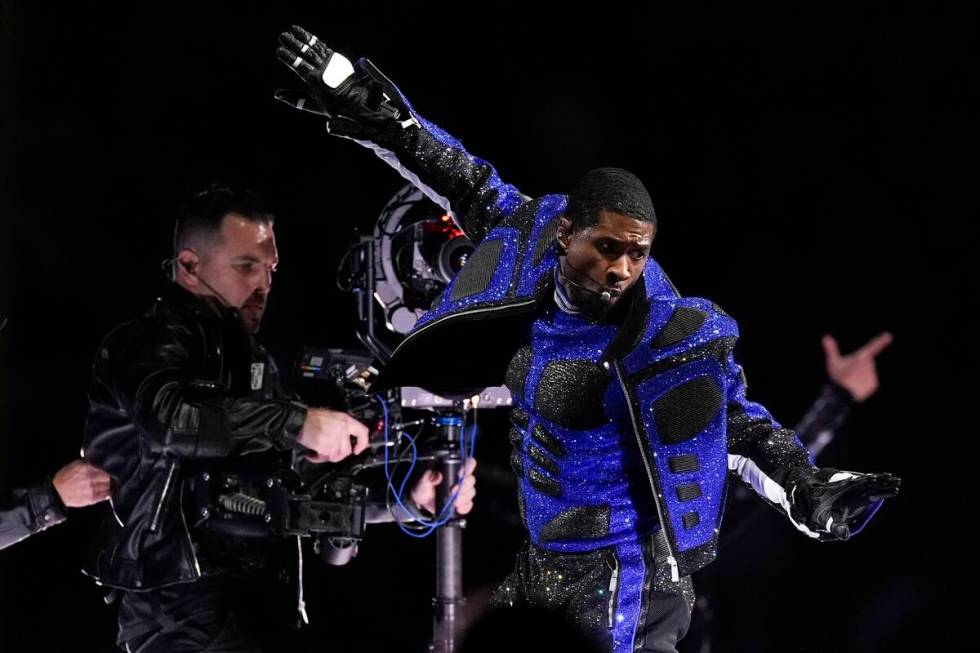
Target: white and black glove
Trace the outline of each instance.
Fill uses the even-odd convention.
[[[275,92],[276,99],[299,109],[322,115],[328,118],[328,129],[332,134],[354,138],[365,138],[378,130],[396,126],[404,128],[417,123],[407,101],[395,85],[364,57],[352,64],[345,56],[330,49],[315,36],[297,25],[280,34],[277,58],[299,76],[307,86],[307,91],[282,89]]]
[[[897,496],[901,479],[888,473],[866,474],[823,468],[796,483],[790,491],[791,517],[796,523],[804,526],[822,540],[846,540],[861,530],[880,507],[884,499]]]

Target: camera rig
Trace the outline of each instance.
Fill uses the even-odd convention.
[[[449,653],[455,650],[462,627],[462,530],[466,522],[454,513],[452,489],[472,452],[475,429],[467,442],[466,418],[478,408],[510,407],[512,397],[504,387],[482,389],[465,398],[444,397],[423,388],[404,387],[379,395],[370,393],[370,383],[401,341],[465,264],[474,247],[452,218],[411,185],[399,190],[383,209],[370,236],[359,237],[340,262],[337,274],[338,286],[354,295],[358,336],[368,352],[312,347],[305,348],[295,368],[300,394],[311,404],[347,411],[372,427],[368,449],[337,464],[305,465],[296,454],[279,464],[210,468],[196,479],[194,496],[199,519],[210,529],[236,537],[311,537],[321,558],[332,564],[343,564],[353,556],[369,522],[392,516],[410,534],[403,521],[421,524],[425,535],[435,532],[437,552],[432,651]],[[413,505],[406,505],[401,498],[419,461],[441,471],[443,480],[437,490],[436,504],[442,507],[435,516],[424,515]],[[379,470],[384,470],[384,496],[382,500],[372,494]]]

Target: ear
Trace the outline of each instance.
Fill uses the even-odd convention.
[[[556,226],[556,239],[561,250],[566,251],[568,247],[569,238],[572,230],[572,223],[566,216],[560,216]]]
[[[194,250],[190,249],[182,249],[176,257],[176,264],[174,269],[175,277],[175,281],[188,288],[196,288],[200,283],[196,273],[197,267],[200,262],[200,258]]]

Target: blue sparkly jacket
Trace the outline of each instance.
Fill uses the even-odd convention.
[[[708,300],[681,297],[653,258],[630,293],[628,313],[622,325],[598,338],[589,355],[570,360],[557,353],[554,372],[580,378],[604,374],[609,379],[602,400],[603,419],[590,424],[563,424],[536,405],[531,387],[547,370],[520,369],[519,350],[528,343],[533,321],[552,303],[553,271],[558,262],[554,228],[567,203],[565,195],[550,195],[532,200],[501,180],[493,166],[467,152],[459,141],[411,110],[413,121],[340,133],[370,149],[452,214],[478,247],[441,297],[394,353],[375,387],[423,386],[436,391],[458,393],[507,382],[515,394],[514,428],[515,466],[521,474],[523,511],[533,544],[555,551],[585,551],[643,536],[662,525],[674,574],[687,575],[708,563],[715,555],[729,469],[737,473],[764,498],[789,513],[787,490],[796,479],[814,471],[808,455],[793,432],[780,427],[762,406],[746,400],[744,377],[731,352],[738,335],[736,322]],[[569,443],[601,435],[602,428],[620,438],[620,459],[604,470],[591,467],[588,474],[632,473],[642,496],[626,496],[623,485],[610,485],[613,496],[594,485],[566,482],[583,471],[580,458],[564,459]]]

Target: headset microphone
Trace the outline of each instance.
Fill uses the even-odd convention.
[[[587,280],[601,290],[595,290],[573,280],[563,273],[559,266],[559,272],[564,280],[571,285],[582,290],[598,297],[604,304],[608,305],[612,303],[614,297],[619,297],[622,293],[617,290],[608,288],[593,279],[588,275],[574,267],[566,259],[565,264],[577,273],[583,280]]]

